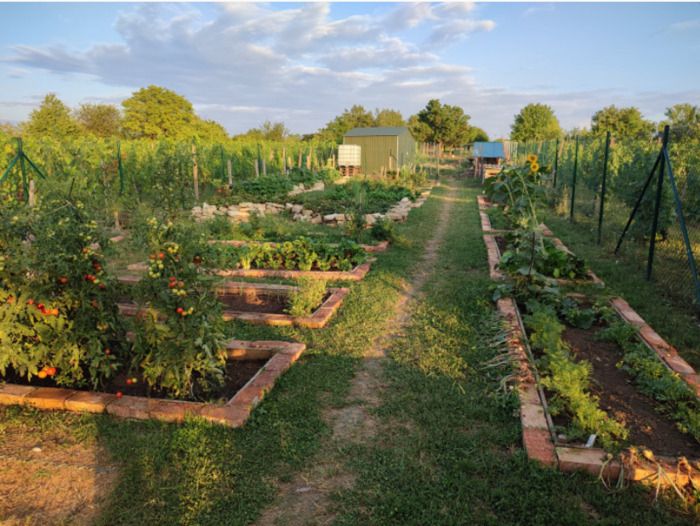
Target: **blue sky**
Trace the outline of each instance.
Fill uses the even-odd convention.
[[[353,103],[372,109],[391,106],[409,115],[421,109],[430,97],[462,106],[476,124],[495,136],[506,136],[515,113],[529,101],[551,104],[565,128],[587,125],[593,112],[609,104],[638,106],[647,117],[658,121],[667,106],[681,102],[700,103],[700,3],[566,3],[488,3],[410,4],[406,3],[266,4],[0,4],[0,121],[23,121],[47,92],[54,92],[71,107],[84,102],[119,103],[137,88],[154,83],[174,90],[191,100],[200,115],[219,121],[236,134],[268,120],[283,121],[294,132],[314,131]]]

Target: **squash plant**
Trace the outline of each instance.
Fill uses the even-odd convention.
[[[223,382],[226,358],[222,306],[216,296],[212,280],[200,271],[201,253],[206,247],[206,240],[193,234],[192,225],[185,224],[161,223],[152,218],[149,222],[149,245],[151,250],[148,273],[134,290],[134,296],[141,309],[133,321],[135,337],[131,368],[136,375],[139,371],[150,388],[160,388],[177,397],[199,398]]]

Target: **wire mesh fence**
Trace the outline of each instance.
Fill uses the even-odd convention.
[[[597,243],[603,252],[619,259],[633,272],[643,273],[658,284],[660,289],[673,302],[693,306],[700,313],[700,281],[695,263],[700,259],[700,141],[682,137],[672,137],[665,149],[661,137],[650,139],[624,139],[607,136],[586,136],[557,140],[518,144],[515,160],[520,161],[528,154],[537,153],[540,164],[550,165],[552,172],[553,197],[550,203],[552,212],[567,218],[593,243]],[[622,241],[619,241],[634,210],[636,212]],[[656,217],[656,235],[652,236]]]

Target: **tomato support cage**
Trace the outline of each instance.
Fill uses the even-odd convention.
[[[22,182],[23,197],[25,202],[29,202],[29,181],[27,171],[27,164],[40,178],[45,179],[45,175],[41,171],[24,152],[22,138],[15,138],[17,145],[17,152],[10,162],[4,173],[0,178],[0,185],[6,180],[17,163],[19,163]]]

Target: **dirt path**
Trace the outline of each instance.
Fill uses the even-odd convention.
[[[312,465],[289,482],[279,486],[277,498],[273,505],[265,510],[255,525],[260,526],[288,526],[327,525],[333,521],[334,515],[330,508],[330,497],[333,493],[352,488],[355,477],[344,468],[346,460],[341,451],[346,445],[368,443],[375,437],[377,424],[371,410],[380,405],[382,392],[385,387],[383,383],[383,363],[386,359],[386,351],[392,339],[400,336],[410,320],[412,303],[420,300],[422,288],[434,270],[440,248],[445,236],[454,204],[455,188],[448,187],[448,194],[440,199],[443,203],[433,235],[426,245],[425,251],[394,307],[394,316],[386,323],[387,333],[370,344],[364,354],[362,363],[353,378],[345,407],[325,411],[323,417],[333,430],[332,438],[324,444]]]
[[[116,466],[111,465],[105,452],[92,440],[82,441],[64,432],[59,425],[58,429],[22,428],[5,431],[0,430],[0,523],[4,526],[56,525],[63,524],[80,525],[92,523],[102,503],[111,490],[118,475]]]

